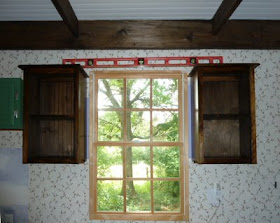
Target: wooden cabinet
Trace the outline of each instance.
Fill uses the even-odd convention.
[[[23,163],[81,163],[85,161],[85,156],[86,150],[85,146],[86,134],[85,124],[86,90],[86,79],[88,76],[84,71],[80,65],[21,65],[20,68],[24,70],[24,120],[23,143]]]
[[[0,78],[0,129],[5,130],[22,130],[23,126],[23,113],[22,109],[23,105],[22,103],[23,99],[22,88],[22,79],[20,78]]]
[[[191,83],[190,87],[191,95],[191,112],[192,152],[194,161],[198,163],[256,163],[256,138],[255,115],[255,101],[254,78],[254,68],[259,64],[223,64],[205,65],[197,65],[190,74]]]

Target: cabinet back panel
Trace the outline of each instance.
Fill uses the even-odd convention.
[[[29,134],[30,139],[29,141],[32,146],[30,146],[31,151],[29,151],[29,155],[34,157],[35,159],[38,154],[41,157],[74,157],[74,136],[73,125],[74,125],[72,120],[33,120],[34,124],[30,129],[30,136]],[[39,123],[37,128],[33,128],[36,123]],[[35,137],[38,140],[34,140]]]
[[[41,81],[40,84],[40,114],[64,115],[73,115],[74,113],[74,85],[73,81],[62,81],[58,82],[48,81]]]
[[[31,157],[37,157],[39,156],[41,152],[40,145],[40,126],[38,121],[33,119],[30,119],[29,124],[29,130],[31,130],[27,133],[29,133],[28,137],[29,139],[28,156]]]
[[[227,157],[240,156],[240,145],[239,124],[239,120],[213,120],[209,121],[204,120],[203,128],[204,130],[204,143],[203,148],[204,146],[205,152],[204,150],[205,157]]]
[[[251,135],[251,117],[249,116],[247,117],[241,117],[240,120],[240,148],[241,156],[244,157],[250,157],[252,156],[251,145],[252,136]]]
[[[239,82],[237,81],[228,81],[224,82],[203,82],[203,113],[206,114],[238,114],[239,112]]]
[[[30,93],[30,105],[29,103],[30,114],[53,115],[74,115],[74,77],[69,75],[63,78],[57,77],[53,75],[37,75],[33,74],[35,75],[30,75],[30,88],[28,89]]]

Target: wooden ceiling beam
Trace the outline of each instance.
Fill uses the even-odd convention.
[[[215,14],[212,20],[212,34],[215,35],[221,30],[235,10],[238,7],[242,0],[223,0],[223,1],[218,9]]]
[[[78,20],[72,7],[69,1],[70,0],[51,0],[54,5],[59,13],[63,20],[63,21],[70,31],[75,37],[78,37],[79,35],[79,25]]]
[[[280,49],[280,21],[275,21],[229,20],[227,24],[218,35],[213,36],[211,21],[150,21],[140,20],[138,21],[80,21],[80,34],[77,39],[69,32],[63,22],[0,22],[0,49]]]

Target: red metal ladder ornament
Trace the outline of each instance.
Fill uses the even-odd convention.
[[[141,66],[150,67],[177,67],[190,66],[194,66],[198,64],[216,64],[223,63],[223,56],[201,56],[199,57],[151,57],[129,58],[90,58],[86,59],[82,58],[78,59],[63,59],[63,64],[79,64],[85,68],[106,68],[127,67],[137,67]]]

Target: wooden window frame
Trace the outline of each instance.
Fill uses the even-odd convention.
[[[189,220],[189,175],[188,152],[188,107],[187,98],[187,75],[182,73],[181,71],[129,71],[94,71],[90,73],[90,106],[89,143],[89,155],[90,159],[89,168],[89,188],[90,197],[89,204],[89,210],[90,220],[126,220],[171,221],[176,221]],[[178,110],[179,118],[179,137],[178,142],[154,142],[150,141],[141,143],[137,142],[137,146],[178,146],[180,149],[180,190],[181,212],[157,212],[153,213],[153,205],[152,207],[152,213],[138,212],[97,212],[97,205],[95,201],[97,197],[97,190],[96,186],[97,178],[97,161],[96,150],[97,146],[130,146],[136,144],[127,141],[109,142],[98,141],[97,131],[98,127],[98,118],[97,113],[98,109],[97,105],[98,79],[102,78],[113,79],[127,78],[144,79],[155,79],[174,78],[178,79],[178,109],[174,109],[174,110]],[[173,110],[173,109],[155,109],[159,111]],[[124,200],[126,199],[126,195],[124,193]],[[155,110],[150,108],[148,110]],[[153,204],[153,197],[151,203]],[[157,178],[156,180],[161,180]]]

